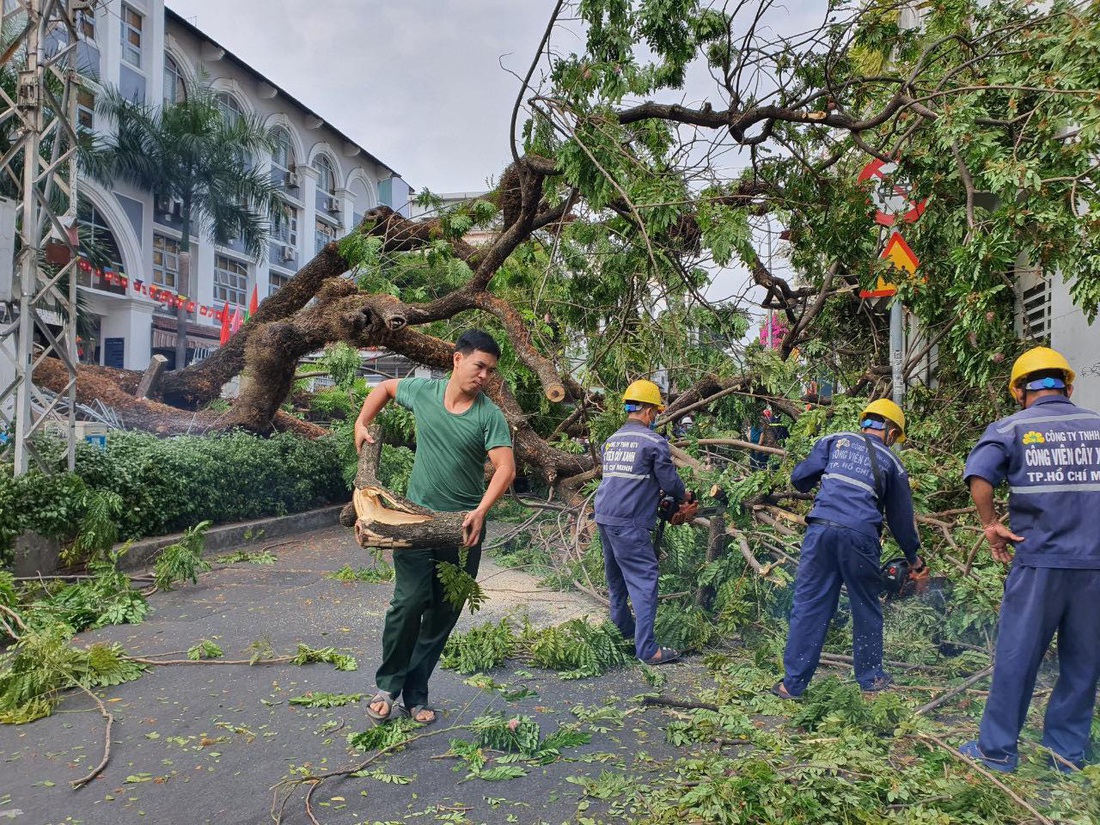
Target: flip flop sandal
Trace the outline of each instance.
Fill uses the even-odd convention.
[[[661,646],[653,657],[642,661],[648,665],[653,666],[666,664],[674,662],[680,659],[681,653],[673,649]]]
[[[782,699],[789,701],[798,701],[799,698],[789,693],[785,687],[782,680],[773,685],[770,690],[770,693]]]
[[[377,722],[383,722],[389,719],[395,703],[395,698],[391,696],[388,692],[379,689],[375,695],[369,701],[366,706],[366,712],[369,718]],[[380,713],[372,709],[371,704],[384,703],[386,708],[384,712]]]
[[[440,712],[429,706],[423,705],[415,705],[409,708],[403,706],[403,712],[413,721],[423,726],[429,726],[437,722],[440,716]],[[420,713],[426,711],[432,714],[431,720],[421,720],[417,718]]]

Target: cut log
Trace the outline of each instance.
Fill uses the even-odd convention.
[[[392,550],[461,545],[463,541],[463,524],[466,512],[436,512],[420,506],[385,489],[378,481],[378,469],[382,448],[380,427],[373,425],[369,431],[373,442],[364,443],[360,455],[352,500],[356,517],[354,524],[356,539],[363,548],[384,548]]]

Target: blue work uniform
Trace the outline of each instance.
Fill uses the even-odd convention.
[[[802,544],[784,660],[784,686],[792,697],[803,693],[817,668],[828,627],[837,608],[841,584],[847,587],[853,618],[853,654],[856,679],[863,689],[875,689],[890,681],[882,667],[883,646],[880,565],[883,513],[898,544],[911,562],[916,560],[920,544],[915,525],[911,493],[905,469],[891,450],[878,437],[846,432],[823,437],[816,442],[809,456],[795,467],[791,476],[792,486],[804,493],[821,484],[807,519],[808,528]],[[877,480],[870,450],[874,450],[878,469]]]
[[[605,442],[602,452],[602,479],[594,502],[595,518],[600,533],[612,620],[624,637],[634,639],[638,659],[647,660],[657,654],[654,626],[658,597],[658,562],[651,535],[656,519],[661,490],[680,501],[686,496],[685,486],[675,470],[667,440],[639,422],[629,420]],[[627,601],[628,596],[634,610],[633,616]]]
[[[1040,396],[1029,407],[990,425],[967,458],[964,479],[981,478],[995,486],[1008,481],[1010,529],[1025,540],[1015,545],[1014,561],[1006,581],[999,621],[993,678],[977,741],[981,759],[1002,770],[1012,770],[1018,762],[1017,740],[1025,722],[1040,663],[1056,632],[1060,671],[1046,710],[1042,744],[1079,767],[1084,761],[1100,677],[1100,414],[1078,407],[1062,395]]]

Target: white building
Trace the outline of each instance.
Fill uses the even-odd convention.
[[[192,233],[188,336],[191,359],[202,358],[219,344],[220,324],[215,315],[227,305],[245,311],[255,288],[261,301],[278,289],[326,243],[349,232],[369,209],[382,204],[408,215],[410,189],[397,173],[348,136],[156,0],[106,0],[81,20],[78,64],[82,72],[104,84],[118,87],[126,97],[156,104],[177,100],[188,82],[202,82],[216,90],[227,117],[246,112],[258,116],[278,137],[274,153],[253,160],[271,170],[272,180],[280,186],[288,212],[262,261],[250,260],[240,244],[216,245],[200,234]],[[93,227],[110,252],[112,266],[99,271],[84,264],[79,277],[83,306],[92,317],[92,333],[82,343],[82,361],[130,369],[145,369],[153,353],[163,354],[174,364],[180,233],[179,205],[121,182],[107,189],[83,178],[79,185],[79,221]],[[78,100],[78,123],[84,129],[110,128],[94,110],[95,82]]]
[[[1017,264],[1018,335],[1034,340],[1039,344],[1047,344],[1065,356],[1077,374],[1073,400],[1077,405],[1100,411],[1100,332],[1095,325],[1089,323],[1082,309],[1074,305],[1069,294],[1069,286],[1059,274],[1047,274],[1027,267],[1025,261]]]

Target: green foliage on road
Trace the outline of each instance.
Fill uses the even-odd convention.
[[[380,583],[394,581],[394,569],[391,565],[379,559],[374,567],[366,568],[352,568],[349,564],[337,571],[325,574],[325,578],[346,582]]]
[[[11,645],[0,654],[0,723],[21,724],[49,715],[66,691],[111,686],[138,678],[147,668],[145,663],[135,661],[117,644],[95,643],[86,647],[72,643],[76,632],[117,624],[141,623],[149,610],[146,593],[136,589],[128,576],[118,568],[125,551],[102,549],[87,563],[87,576],[74,581],[38,580],[17,584],[9,573],[0,573],[0,641]],[[206,522],[188,530],[181,542],[163,550],[154,570],[154,587],[167,591],[182,580],[196,581],[196,574],[204,569],[201,560]],[[200,649],[202,657],[213,655],[216,645],[207,641]]]
[[[187,528],[180,540],[164,548],[158,553],[154,566],[154,583],[157,589],[167,591],[172,589],[175,582],[180,581],[195,584],[199,573],[208,572],[212,567],[201,557],[205,544],[205,532],[211,525],[211,521],[203,521],[193,527]]]
[[[441,660],[442,666],[467,674],[486,671],[502,666],[507,659],[514,657],[538,667],[560,672],[563,679],[592,678],[634,661],[633,641],[627,642],[610,622],[595,624],[579,619],[571,620],[560,625],[536,629],[527,620],[517,625],[504,618],[498,623],[487,623],[450,636]]]
[[[24,724],[49,715],[60,700],[64,692],[78,687],[90,690],[97,687],[109,687],[139,678],[145,669],[144,665],[128,660],[117,645],[96,644],[88,648],[77,647],[70,642],[72,630],[58,621],[40,630],[27,632],[14,647],[0,655],[0,724]]]
[[[292,697],[288,700],[288,704],[313,708],[326,708],[341,707],[358,702],[365,698],[365,694],[358,693],[352,694],[338,694],[322,692],[311,692],[304,695]]]
[[[682,750],[679,757],[598,775],[571,778],[586,794],[578,806],[578,822],[605,821],[592,812],[600,809],[613,822],[623,817],[653,823],[707,822],[746,825],[759,822],[932,823],[951,825],[990,823],[1005,825],[1037,821],[1036,811],[1056,822],[1091,823],[1100,815],[1100,800],[1092,786],[1100,774],[1097,765],[1070,776],[1061,776],[1045,766],[1045,752],[1029,735],[1023,746],[1024,762],[1017,775],[991,777],[978,771],[954,753],[954,747],[973,733],[981,706],[968,694],[954,711],[937,720],[917,716],[915,710],[930,694],[923,678],[868,698],[855,685],[832,676],[815,679],[799,704],[779,699],[767,692],[775,671],[756,662],[750,649],[735,649],[723,655],[710,657],[699,699],[713,707],[647,712],[664,713],[667,741]]]

